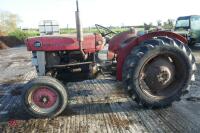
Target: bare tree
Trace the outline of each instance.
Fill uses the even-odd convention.
[[[174,27],[174,22],[176,22],[172,19],[168,19],[167,21],[163,23],[163,27],[166,29],[173,29]]]
[[[147,31],[151,29],[153,25],[152,23],[146,24],[145,22],[144,24],[144,30]]]
[[[5,11],[0,11],[0,34],[8,34],[8,33],[13,31],[16,30],[17,26],[21,21],[18,15]]]
[[[157,26],[162,26],[162,21],[160,20],[157,21]]]

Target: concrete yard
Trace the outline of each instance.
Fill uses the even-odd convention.
[[[200,71],[198,70],[196,76],[196,81],[191,85],[189,94],[183,96],[181,102],[174,102],[171,107],[160,109],[146,109],[136,104],[136,102],[131,100],[123,90],[121,83],[116,81],[112,76],[107,75],[97,79],[78,82],[65,83],[69,93],[69,105],[62,114],[55,118],[51,119],[34,119],[27,115],[22,105],[22,100],[21,93],[23,93],[23,85],[28,81],[36,76],[35,70],[31,65],[31,53],[26,51],[25,46],[20,48],[13,48],[5,50],[0,50],[0,123],[0,132],[10,133],[16,133],[20,132],[29,133],[37,133],[41,132],[56,133],[63,133],[67,132],[72,133],[79,133],[90,132],[88,133],[98,132],[102,133],[106,132],[110,133],[115,132],[123,133],[134,132],[138,133],[143,132],[161,133],[166,132],[196,133],[200,132]],[[14,127],[10,127],[6,122],[12,119],[16,119],[18,124]],[[194,50],[194,54],[198,64],[200,62],[200,50]],[[200,69],[200,65],[197,64],[197,70]]]

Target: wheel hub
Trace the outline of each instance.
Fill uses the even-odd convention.
[[[55,92],[49,88],[47,87],[41,87],[39,88],[38,88],[34,91],[32,96],[32,100],[34,104],[41,108],[49,108],[51,107],[56,103],[57,99],[58,96],[57,96],[56,92]]]
[[[151,62],[152,63],[147,64],[146,68],[144,72],[144,80],[146,84],[150,90],[155,91],[161,90],[169,86],[174,80],[175,72],[175,68],[171,61],[170,60],[163,58],[158,58]]]
[[[48,103],[49,99],[48,96],[43,96],[43,98],[42,96],[40,100],[42,101],[39,101],[44,103],[44,104]]]
[[[158,80],[157,78],[158,82],[161,82],[159,83],[163,85],[167,84],[172,77],[171,78],[172,75],[170,69],[166,67],[161,67],[160,70],[159,74],[157,76]]]

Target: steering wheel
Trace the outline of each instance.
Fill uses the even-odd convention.
[[[117,34],[117,32],[115,32],[110,29],[100,25],[99,24],[95,24],[96,27],[99,32],[103,37],[107,36],[111,34]]]

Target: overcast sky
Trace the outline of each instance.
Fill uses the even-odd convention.
[[[114,25],[112,26],[133,25],[140,25],[145,22],[147,23],[151,22],[156,23],[157,19],[158,20],[166,21],[169,17],[171,19],[175,19],[179,16],[186,15],[200,15],[200,0],[79,0],[79,7],[80,5],[82,23],[84,27],[90,26],[94,26],[94,24],[101,24],[107,26]],[[67,27],[68,24],[70,28],[71,27],[75,27],[75,14],[74,12],[76,8],[75,0],[0,0],[0,10],[8,11],[19,15],[22,21],[21,26],[25,28],[29,28],[38,27],[39,21],[44,20],[57,20],[61,27]]]

